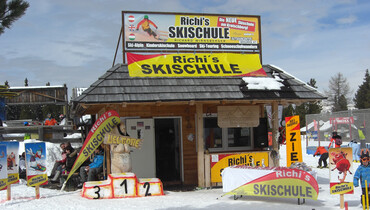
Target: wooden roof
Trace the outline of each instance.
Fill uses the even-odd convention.
[[[186,101],[231,100],[262,100],[266,101],[277,100],[281,101],[286,100],[303,102],[320,100],[326,98],[323,94],[283,70],[271,65],[264,65],[263,67],[266,72],[268,77],[272,78],[278,76],[282,79],[283,87],[279,90],[255,90],[248,89],[247,85],[241,77],[184,77],[180,78],[162,77],[158,78],[150,77],[141,78],[137,77],[129,77],[128,68],[126,64],[118,64],[111,68],[78,97],[72,100],[75,108],[79,104],[102,104],[155,102]]]

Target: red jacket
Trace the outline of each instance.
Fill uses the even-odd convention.
[[[53,118],[49,119],[46,119],[45,121],[45,125],[50,125],[50,126],[58,124],[57,123],[57,121]]]
[[[319,146],[316,151],[314,155],[321,155],[325,153],[329,153],[328,152],[324,147],[320,146]]]

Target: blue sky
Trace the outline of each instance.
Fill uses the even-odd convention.
[[[94,82],[109,69],[112,65],[121,25],[121,11],[144,11],[253,15],[261,15],[262,35],[262,58],[263,64],[272,64],[281,68],[305,82],[315,78],[320,91],[328,90],[328,82],[332,76],[340,72],[346,77],[354,93],[363,81],[365,70],[370,67],[370,1],[364,0],[278,0],[189,0],[185,1],[175,0],[137,0],[133,1],[121,0],[82,0],[78,1],[70,0],[57,1],[43,0],[29,0],[30,6],[25,15],[15,23],[0,36],[0,85],[7,81],[12,86],[24,86],[24,78],[28,78],[30,86],[44,85],[49,82],[53,85],[61,85],[66,83],[69,90],[75,87],[87,87]],[[118,53],[116,63],[122,63],[122,53]]]

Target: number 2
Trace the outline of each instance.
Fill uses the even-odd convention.
[[[145,196],[151,196],[151,193],[149,193],[150,185],[150,183],[149,182],[145,182],[143,187],[146,188],[147,188],[145,194]]]

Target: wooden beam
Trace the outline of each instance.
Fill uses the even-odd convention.
[[[197,135],[197,153],[198,173],[198,186],[201,187],[205,187],[205,174],[204,151],[204,141],[203,134],[204,136],[203,125],[203,104],[199,103],[196,103],[196,107],[197,127],[196,131]]]
[[[273,150],[275,150],[278,154],[279,152],[279,144],[278,140],[279,134],[278,127],[279,129],[278,109],[278,104],[276,101],[272,103],[272,136]],[[278,159],[276,162],[275,160],[274,166],[277,167],[280,165]]]

